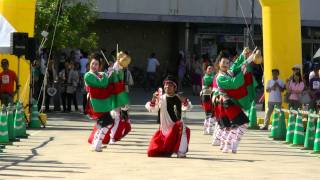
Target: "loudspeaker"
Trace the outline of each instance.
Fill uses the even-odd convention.
[[[36,58],[36,43],[35,38],[28,38],[27,44],[27,48],[25,56],[25,59],[30,60],[32,63]]]
[[[28,39],[28,33],[17,32],[13,32],[12,34],[11,32],[11,54],[18,56],[21,56],[26,54]]]

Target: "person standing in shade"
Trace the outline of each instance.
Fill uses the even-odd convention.
[[[79,76],[78,72],[74,69],[75,67],[74,62],[70,62],[69,67],[69,72],[67,82],[68,83],[66,91],[67,95],[67,111],[71,112],[71,104],[73,100],[73,102],[75,107],[75,111],[78,111],[78,104],[76,99],[77,93],[77,89],[79,81]]]
[[[155,53],[151,53],[151,54],[148,60],[147,67],[147,89],[150,90],[155,90],[156,86],[156,74],[157,68],[160,64],[158,60],[156,59],[156,55]]]
[[[1,104],[3,104],[7,106],[9,102],[10,103],[13,104],[13,100],[14,96],[17,92],[19,89],[18,79],[16,73],[13,71],[9,69],[9,61],[6,59],[2,59],[1,62],[1,66],[3,70],[0,74],[0,94]],[[16,86],[16,90],[14,90],[14,83]]]

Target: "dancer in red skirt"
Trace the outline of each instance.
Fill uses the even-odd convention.
[[[123,79],[124,75],[123,74],[122,68],[118,62],[116,62],[111,70],[106,73],[104,72],[99,72],[102,57],[98,54],[93,54],[90,58],[90,71],[85,74],[84,78],[86,86],[86,89],[89,95],[90,99],[86,109],[88,115],[97,122],[94,129],[92,133],[92,148],[94,151],[101,152],[102,143],[105,142],[107,137],[106,134],[109,134],[111,128],[112,128],[114,121],[110,113],[111,110],[115,109],[128,104],[128,94],[125,90],[125,87]]]
[[[212,92],[213,79],[215,74],[213,70],[213,66],[209,65],[206,70],[206,72],[202,79],[202,89],[200,93],[201,99],[202,108],[204,109],[206,118],[205,116],[203,127],[203,134],[210,134],[213,123],[214,119],[213,121],[212,110],[213,112],[211,96],[213,91]]]
[[[151,112],[158,112],[158,117],[160,121],[160,126],[152,138],[148,150],[148,157],[170,157],[173,153],[177,154],[177,157],[181,158],[185,157],[188,150],[188,146],[190,138],[190,129],[185,125],[181,119],[181,112],[191,108],[191,103],[187,98],[180,96],[176,94],[177,85],[177,81],[174,77],[169,75],[163,82],[164,88],[164,94],[160,91],[156,92],[153,97],[151,101],[147,102],[146,109]]]
[[[218,120],[219,128],[224,130],[220,133],[221,150],[224,152],[227,152],[232,149],[233,154],[237,152],[238,145],[247,128],[248,118],[242,109],[246,110],[249,105],[252,101],[251,91],[248,90],[251,85],[252,87],[252,74],[247,72],[248,64],[251,60],[252,56],[249,57],[250,51],[246,48],[230,68],[230,61],[227,56],[223,53],[220,54],[217,60],[219,64],[219,72],[217,77],[216,82],[218,86],[218,91],[214,94],[213,98],[214,110],[216,119]]]

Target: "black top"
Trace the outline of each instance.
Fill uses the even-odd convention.
[[[167,110],[172,121],[175,122],[176,122],[176,121],[181,119],[181,102],[177,95],[175,95],[171,97],[167,96],[166,98],[167,106]],[[158,116],[158,124],[160,121],[160,111],[159,109]]]

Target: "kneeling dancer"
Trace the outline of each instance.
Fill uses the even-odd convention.
[[[161,88],[156,92],[154,94],[152,100],[148,102],[145,106],[148,111],[153,112],[158,112],[158,116],[160,123],[159,130],[156,131],[150,142],[148,150],[148,157],[170,157],[173,153],[177,154],[177,157],[181,158],[185,157],[188,150],[188,146],[190,138],[190,129],[185,125],[181,119],[181,112],[187,110],[192,107],[190,101],[186,98],[176,94],[177,85],[177,81],[174,77],[169,75],[163,82],[164,88],[164,95]]]

